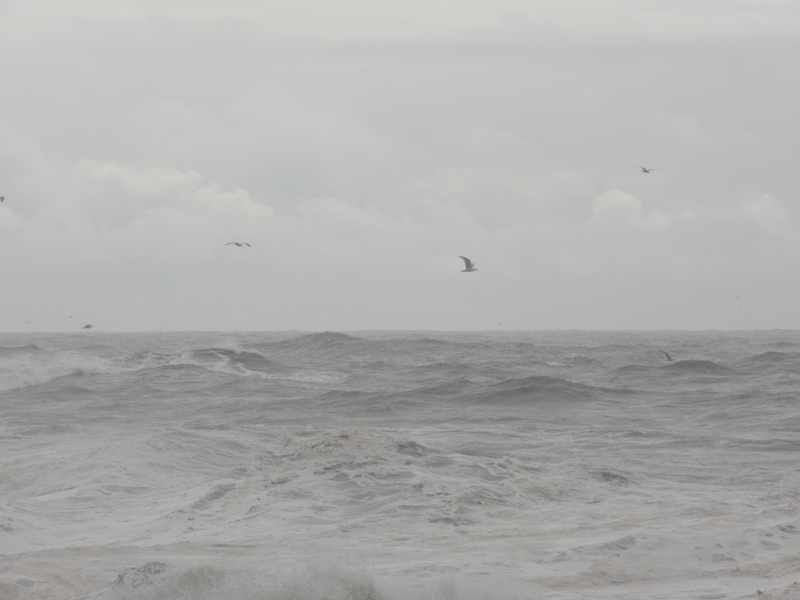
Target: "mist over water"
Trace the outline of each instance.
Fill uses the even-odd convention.
[[[736,332],[577,332],[455,333],[432,332],[107,334],[96,330],[71,334],[0,334],[0,598],[9,600],[334,599],[368,600],[522,598],[572,599],[753,598],[800,598],[800,462],[800,333],[792,331]]]

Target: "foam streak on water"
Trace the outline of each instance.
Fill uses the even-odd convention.
[[[800,593],[800,403],[800,333],[783,331],[736,333],[704,332],[357,333],[111,334],[94,331],[77,334],[0,334],[0,600],[320,599],[394,600],[438,598],[657,599],[757,598],[786,600]]]

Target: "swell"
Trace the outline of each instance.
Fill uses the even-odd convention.
[[[714,362],[709,360],[695,359],[684,360],[676,361],[660,368],[669,372],[705,374],[711,373],[722,374],[732,374],[736,371],[731,368]]]
[[[276,342],[266,345],[270,348],[280,351],[284,351],[317,354],[324,354],[348,352],[370,345],[369,341],[353,336],[341,333],[328,331],[322,333],[306,334],[293,339]]]
[[[209,347],[176,353],[166,354],[149,351],[142,351],[135,354],[124,361],[128,369],[135,371],[152,369],[183,368],[189,369],[199,368],[211,371],[220,371],[237,375],[268,374],[285,372],[286,368],[278,362],[267,358],[258,352]]]
[[[0,392],[43,385],[66,377],[90,375],[109,375],[126,373],[147,372],[166,374],[190,373],[200,369],[209,372],[219,372],[232,375],[265,377],[290,372],[285,366],[255,351],[235,350],[213,347],[166,353],[142,350],[127,356],[108,358],[89,352],[64,351],[58,352],[49,352],[35,345],[5,348],[0,355]]]
[[[540,403],[558,404],[562,403],[591,402],[632,394],[636,392],[623,389],[593,386],[572,382],[556,377],[536,375],[523,378],[512,378],[490,383],[478,383],[471,379],[461,377],[435,384],[392,393],[374,393],[352,390],[329,390],[319,398],[324,402],[336,403],[341,409],[348,407],[360,410],[373,410],[389,408],[397,409],[418,407],[424,405],[450,410],[454,407],[468,405],[516,406]]]
[[[791,373],[795,374],[800,373],[800,353],[792,352],[769,351],[751,356],[740,361],[736,365],[749,373],[756,373],[760,372],[769,373]]]
[[[29,354],[41,351],[41,348],[35,344],[27,344],[22,346],[0,346],[0,357],[15,356],[21,354]]]
[[[111,373],[116,372],[118,368],[106,359],[97,356],[76,354],[71,352],[51,353],[37,351],[32,354],[19,354],[10,358],[6,357],[0,362],[0,391],[8,391],[42,385],[64,377]]]
[[[469,402],[481,404],[500,404],[520,405],[545,402],[551,403],[572,402],[589,402],[602,399],[610,393],[615,394],[624,393],[623,391],[610,388],[601,388],[568,381],[557,377],[535,375],[530,377],[509,379],[487,386],[479,392],[472,394],[469,398]]]
[[[457,350],[462,345],[430,337],[372,340],[342,333],[328,331],[321,333],[308,334],[287,340],[256,345],[257,349],[266,351],[271,354],[286,355],[301,359],[306,358],[332,360],[340,360],[344,358],[363,360],[368,360],[380,355],[390,357],[394,360],[409,360],[420,361],[428,357],[436,357],[431,360],[441,360],[445,350]]]

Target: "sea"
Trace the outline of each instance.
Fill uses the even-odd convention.
[[[800,598],[800,331],[789,331],[267,332],[110,333],[97,329],[68,333],[0,333],[0,600],[706,600],[729,599],[788,600]]]

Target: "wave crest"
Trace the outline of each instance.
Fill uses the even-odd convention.
[[[525,404],[533,402],[565,402],[590,401],[600,399],[603,392],[612,390],[606,390],[549,376],[542,376],[537,375],[524,378],[508,379],[490,386],[484,391],[473,398],[480,403],[493,403],[497,402],[517,404]]]

